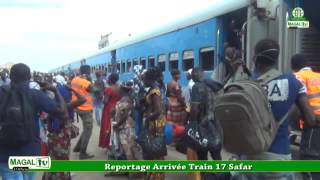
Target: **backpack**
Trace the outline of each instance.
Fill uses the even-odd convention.
[[[214,114],[217,120],[219,120],[223,129],[224,145],[226,150],[232,153],[240,155],[244,154],[247,155],[256,154],[268,151],[276,135],[278,128],[287,118],[288,114],[285,115],[279,122],[275,121],[269,101],[265,89],[261,87],[282,74],[276,70],[271,70],[259,78],[258,77],[258,82],[252,81],[239,81],[227,84],[222,94],[216,98],[214,110]]]
[[[16,88],[5,86],[7,87],[1,87],[0,89],[3,93],[3,97],[1,97],[0,106],[0,146],[5,147],[18,148],[31,142],[36,138],[36,123],[34,117],[34,112],[32,104],[29,103],[33,101],[30,96],[29,98],[29,94]]]
[[[201,110],[201,121],[213,121],[214,119],[214,107],[215,109],[214,103],[217,96],[219,90],[223,88],[222,84],[219,83],[215,81],[206,79],[205,81],[204,79],[204,83],[206,86],[205,95],[206,93],[206,104],[205,104],[200,108]]]
[[[218,121],[215,120],[214,113],[214,104],[217,93],[222,87],[222,85],[214,81],[210,80],[205,80],[204,82],[205,86],[205,90],[203,94],[206,99],[206,103],[200,105],[200,114],[199,121],[190,121],[187,125],[183,136],[181,140],[185,144],[189,147],[195,150],[200,151],[220,151],[222,146],[223,139],[222,134],[222,129]]]

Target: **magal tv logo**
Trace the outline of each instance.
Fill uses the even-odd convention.
[[[39,169],[37,170],[50,169],[51,167],[51,158],[48,156],[10,156],[8,162],[9,169],[11,169],[17,171],[33,170]]]
[[[294,8],[292,12],[292,16],[290,17],[289,18],[287,22],[287,27],[290,28],[309,28],[309,22],[304,16],[304,12],[302,8],[298,7],[297,7],[295,8]]]

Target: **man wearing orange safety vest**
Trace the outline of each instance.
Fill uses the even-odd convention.
[[[308,66],[308,62],[303,54],[297,54],[292,57],[291,61],[291,65],[292,69],[295,73],[296,77],[304,84],[307,89],[307,94],[309,101],[309,103],[313,110],[316,120],[319,121],[320,119],[320,73],[315,72]],[[306,160],[320,160],[320,126],[316,125],[311,125],[305,122],[304,121],[303,127],[300,148],[300,158]],[[320,179],[320,173],[308,172],[310,173],[303,173],[303,179]]]
[[[83,125],[83,131],[73,151],[76,152],[80,152],[79,160],[80,159],[87,159],[92,158],[95,156],[89,154],[86,152],[89,141],[92,134],[93,122],[93,98],[91,94],[90,95],[90,91],[92,91],[92,84],[89,80],[90,74],[90,66],[88,65],[82,65],[80,68],[80,76],[75,77],[72,81],[71,84],[72,88],[86,99],[86,102],[77,108],[77,112],[81,118]],[[77,96],[72,96],[72,101],[76,100]]]

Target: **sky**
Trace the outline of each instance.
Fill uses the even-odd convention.
[[[22,62],[30,66],[32,70],[45,72],[60,66],[83,58],[94,53],[98,50],[98,44],[100,36],[112,32],[113,36],[110,41],[122,40],[129,32],[133,36],[158,27],[186,16],[198,11],[219,0],[0,0],[0,65],[9,62],[17,63]]]

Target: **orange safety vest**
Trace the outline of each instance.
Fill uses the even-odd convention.
[[[87,90],[91,84],[91,82],[87,81],[87,80],[77,76],[72,80],[71,85],[72,88],[86,99],[86,102],[77,108],[78,110],[87,111],[92,111],[93,109],[93,98],[92,96]],[[77,98],[73,93],[72,97],[72,101],[78,100],[77,99]]]
[[[303,82],[307,89],[307,93],[309,101],[310,106],[313,108],[313,111],[315,115],[320,117],[320,73],[313,72],[311,68],[305,68],[300,71],[296,73],[295,74],[300,81],[302,81]]]

